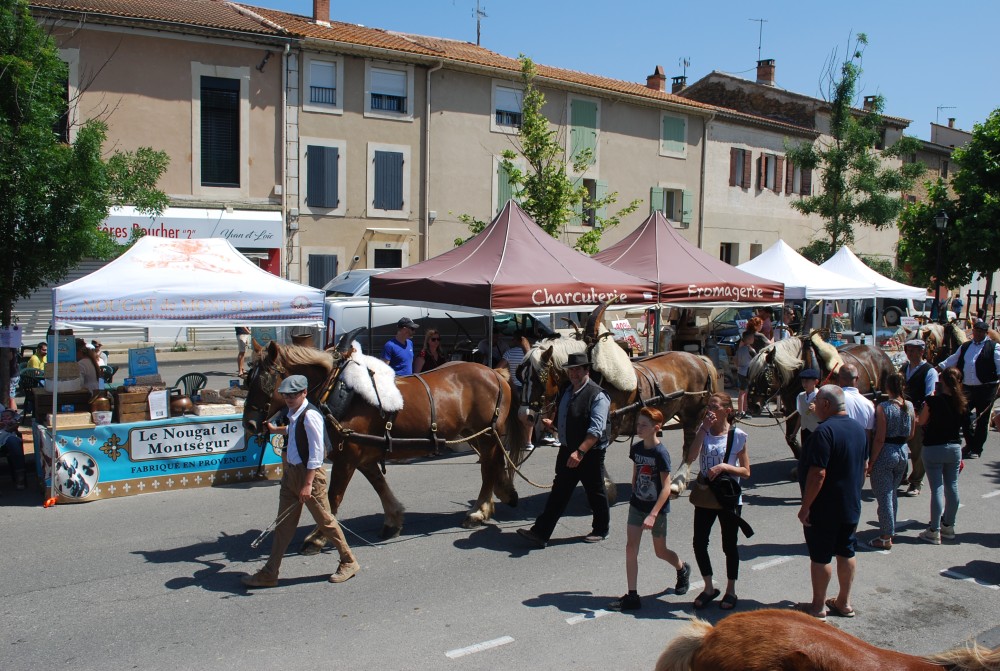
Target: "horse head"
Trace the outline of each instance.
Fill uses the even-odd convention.
[[[284,405],[277,391],[280,381],[289,375],[281,361],[281,347],[272,340],[266,348],[254,344],[255,354],[253,362],[249,368],[246,383],[248,393],[244,407],[243,418],[243,426],[249,436],[266,439],[266,420],[272,416]]]
[[[517,370],[517,376],[522,384],[521,398],[518,415],[533,422],[541,415],[548,414],[549,407],[557,395],[561,381],[561,372],[553,362],[554,347],[550,345],[544,348],[540,342],[533,347]]]
[[[748,403],[755,407],[760,407],[778,392],[780,387],[780,380],[775,361],[775,345],[768,345],[755,355],[751,361],[747,372],[748,384]]]

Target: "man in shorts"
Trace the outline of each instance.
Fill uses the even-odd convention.
[[[864,429],[846,413],[843,389],[835,385],[824,385],[818,392],[815,401],[815,411],[820,423],[803,448],[797,469],[803,499],[797,516],[804,527],[804,535],[811,561],[812,602],[798,604],[796,608],[824,621],[828,613],[843,617],[854,617],[854,611],[850,603],[851,591],[856,568],[855,552],[856,540],[855,534],[861,511],[861,497],[866,461],[867,441]],[[827,599],[827,589],[832,577],[832,558],[836,556],[839,590],[838,597]]]
[[[238,353],[237,357],[238,371],[238,376],[242,378],[245,374],[245,360],[246,352],[250,345],[251,331],[249,327],[243,326],[235,327],[235,332],[238,342]]]

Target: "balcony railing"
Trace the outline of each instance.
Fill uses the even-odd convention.
[[[310,86],[310,102],[312,103],[330,105],[336,105],[336,88],[316,86]]]
[[[405,113],[407,112],[407,98],[404,96],[400,96],[376,93],[371,93],[371,102],[370,106],[372,110]]]

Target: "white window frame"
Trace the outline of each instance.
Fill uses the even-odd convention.
[[[343,86],[344,78],[344,62],[342,57],[332,56],[306,55],[304,59],[302,94],[302,107],[304,111],[342,115],[344,94]],[[334,65],[336,82],[336,102],[332,105],[310,102],[311,70],[313,62],[327,63]]]
[[[376,250],[392,249],[401,251],[400,268],[404,268],[410,265],[409,252],[409,242],[387,241],[381,240],[377,241],[373,240],[368,240],[366,247],[366,262],[368,268],[375,268],[375,254]]]
[[[414,78],[415,70],[413,65],[401,64],[382,61],[368,60],[365,66],[364,117],[413,122],[414,116],[415,100],[414,95]],[[371,109],[372,73],[373,69],[402,71],[406,76],[407,100],[407,112],[401,113],[382,110],[375,110]]]
[[[658,143],[660,156],[687,159],[687,153],[688,117],[669,113],[662,113],[659,117],[659,126],[658,131],[659,141]],[[684,123],[683,135],[684,139],[683,144],[683,148],[680,152],[670,151],[663,148],[663,120],[667,117],[679,119]]]
[[[346,154],[347,141],[343,140],[302,136],[299,143],[299,166],[300,170],[299,181],[299,208],[301,212],[322,216],[346,216],[347,209],[346,170],[347,163]],[[308,186],[308,172],[307,151],[309,146],[335,147],[339,149],[340,164],[338,168],[338,189],[339,205],[335,208],[314,208],[309,206],[307,202]]]
[[[581,178],[598,179],[600,172],[600,149],[602,137],[602,100],[586,96],[574,95],[568,95],[566,106],[566,141],[565,149],[567,160],[567,175]],[[596,129],[597,135],[596,139],[593,164],[581,173],[575,172],[570,162],[572,147],[571,135],[572,123],[572,103],[575,99],[595,103],[596,107]],[[589,230],[589,227],[577,227],[581,230]]]
[[[60,48],[58,52],[60,60],[66,63],[68,71],[68,83],[67,87],[68,95],[67,121],[68,137],[70,144],[76,139],[78,116],[79,72],[79,63],[80,57],[78,48]]]
[[[521,112],[523,115],[523,101],[524,89],[523,85],[501,80],[493,80],[491,90],[490,125],[491,132],[513,135],[518,135],[520,131],[520,127],[516,126],[511,126],[498,124],[496,120],[497,102],[497,89],[505,89],[516,92],[520,95],[521,101]]]
[[[249,179],[250,149],[250,113],[249,92],[250,66],[240,67],[217,66],[191,61],[192,85],[192,195],[199,196],[225,198],[238,197],[248,199],[250,191]],[[202,76],[207,76],[239,80],[240,90],[239,112],[240,116],[240,187],[213,187],[203,186],[201,182],[201,80]]]
[[[411,149],[409,145],[400,145],[380,143],[367,143],[367,185],[365,209],[368,217],[377,217],[395,219],[409,219],[412,210],[411,195]],[[375,208],[373,204],[375,197],[375,173],[374,160],[376,151],[399,152],[403,154],[404,165],[403,176],[403,194],[404,206],[402,210],[387,210]]]
[[[672,224],[676,224],[675,228],[682,228],[686,226],[682,223],[683,215],[683,194],[685,190],[684,186],[677,183],[669,182],[658,182],[656,186],[664,190],[666,199],[666,192],[670,192],[674,193],[674,208],[672,212],[663,214]]]

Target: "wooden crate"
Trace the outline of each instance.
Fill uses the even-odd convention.
[[[120,423],[129,423],[149,420],[149,411],[147,406],[143,411],[123,413],[119,410],[117,422]]]
[[[61,392],[58,396],[60,407],[72,406],[72,412],[89,412],[92,393],[87,390],[68,392]],[[52,411],[52,394],[43,388],[34,388],[35,416],[43,421]]]
[[[136,391],[126,392],[120,391],[116,393],[116,405],[125,405],[143,403],[144,405],[147,401],[149,393],[148,391]]]

